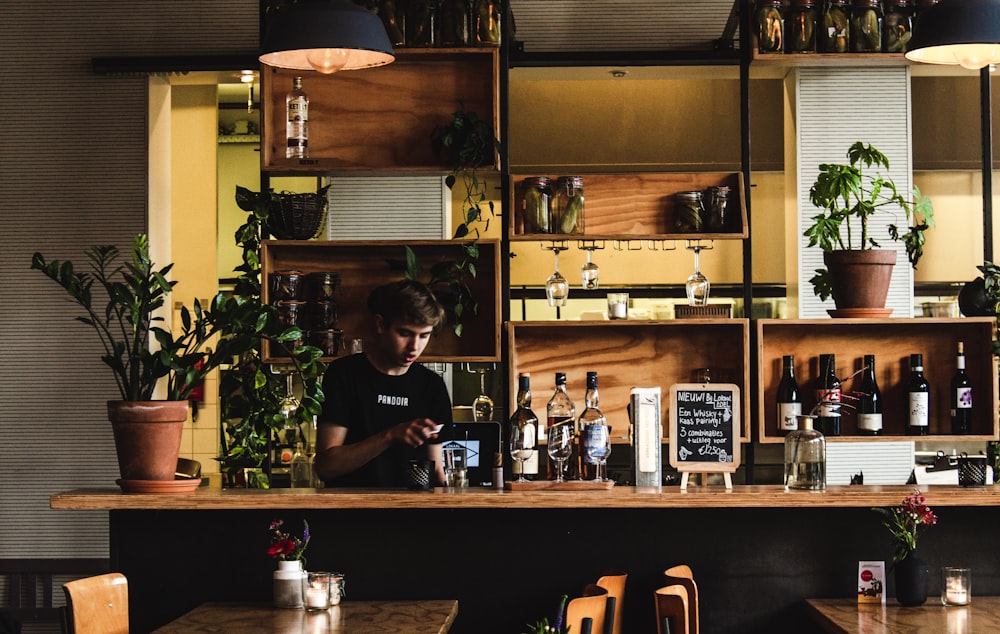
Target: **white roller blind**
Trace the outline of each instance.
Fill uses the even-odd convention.
[[[328,193],[327,240],[361,240],[376,239],[393,240],[450,238],[449,226],[451,193],[445,185],[443,176],[421,176],[347,177],[331,176]]]

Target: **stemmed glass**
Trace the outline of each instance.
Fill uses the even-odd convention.
[[[493,421],[494,403],[487,393],[485,382],[485,375],[490,368],[483,367],[475,368],[469,363],[464,365],[467,372],[478,374],[480,382],[480,391],[472,403],[473,416],[474,422]]]
[[[563,464],[571,457],[572,452],[573,436],[569,424],[564,423],[548,427],[547,432],[547,451],[549,458],[556,463],[556,477],[555,482],[560,483],[565,481]]]
[[[700,244],[694,244],[686,247],[694,252],[694,273],[687,279],[686,286],[686,291],[689,305],[696,306],[703,306],[708,304],[710,285],[708,278],[700,272],[700,251],[711,247],[706,247]]]
[[[554,255],[554,273],[545,282],[546,295],[550,307],[557,307],[565,306],[569,293],[569,283],[559,272],[559,252],[567,249],[567,247],[554,244],[550,247],[543,247],[553,251]]]
[[[590,423],[583,427],[583,432],[586,436],[584,444],[585,460],[596,465],[594,482],[607,482],[606,467],[607,460],[611,453],[611,429],[604,418],[596,422]]]
[[[586,251],[586,261],[581,268],[581,277],[583,289],[597,289],[599,285],[599,278],[600,270],[597,264],[593,263],[592,258],[595,246],[586,246],[582,248]]]
[[[523,418],[517,417],[511,422],[510,437],[510,453],[513,459],[520,463],[519,476],[516,482],[527,482],[524,473],[524,462],[531,458],[537,442],[536,422],[527,417]]]
[[[279,407],[279,412],[285,419],[285,429],[293,428],[292,420],[296,412],[300,405],[300,403],[294,394],[293,385],[293,374],[290,372],[285,373],[286,385],[286,393]]]

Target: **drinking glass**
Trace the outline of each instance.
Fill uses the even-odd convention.
[[[694,306],[703,306],[708,304],[710,285],[708,278],[700,272],[700,251],[706,247],[699,245],[693,245],[686,247],[694,252],[694,273],[687,279],[686,288],[688,304]]]
[[[597,264],[593,263],[592,258],[594,248],[585,248],[587,261],[581,266],[581,277],[583,289],[597,289],[599,286],[599,278],[600,270]]]
[[[605,420],[584,425],[582,431],[585,435],[584,442],[585,460],[591,463],[596,463],[595,477],[592,481],[599,482],[609,481],[606,475],[606,462],[611,453],[611,429]]]
[[[293,383],[293,374],[289,372],[285,374],[286,386],[286,392],[284,397],[279,406],[279,412],[285,419],[285,429],[296,427],[292,422],[294,416],[300,405],[300,403],[294,394]]]
[[[471,364],[463,364],[467,372],[478,374],[480,381],[480,391],[472,403],[473,417],[474,422],[493,421],[494,403],[487,393],[485,382],[485,376],[490,368],[484,367],[475,368]]]
[[[513,459],[521,464],[519,471],[519,478],[515,481],[519,483],[528,481],[524,475],[524,462],[531,458],[537,442],[537,434],[534,422],[529,419],[512,420],[510,434],[510,453]]]
[[[567,247],[554,246],[549,248],[554,252],[554,272],[545,282],[546,296],[550,307],[560,307],[565,306],[569,293],[569,283],[559,272],[559,252]]]
[[[556,477],[555,482],[560,483],[565,481],[564,476],[563,464],[571,457],[573,441],[574,440],[569,425],[565,423],[548,427],[547,432],[547,451],[549,458],[556,463]]]

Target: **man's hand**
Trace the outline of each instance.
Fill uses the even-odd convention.
[[[435,437],[442,427],[429,418],[422,418],[399,424],[389,429],[389,435],[392,442],[397,443],[404,443],[412,447],[417,447],[421,446],[429,439]]]

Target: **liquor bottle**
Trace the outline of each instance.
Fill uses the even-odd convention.
[[[302,441],[298,440],[295,445],[295,449],[290,462],[290,486],[293,488],[310,488],[314,485],[312,476],[313,468],[312,462],[307,454]]]
[[[571,430],[571,437],[576,438],[576,410],[573,402],[568,394],[566,386],[566,374],[558,371],[555,375],[555,390],[546,407],[547,419],[547,426],[551,428],[558,425],[568,425]],[[564,479],[575,479],[577,475],[578,448],[574,442],[571,458],[562,464],[563,475]],[[555,462],[550,460],[547,463],[547,479],[552,480],[556,479]]]
[[[530,373],[520,373],[519,378],[519,386],[517,396],[517,408],[511,418],[511,425],[522,425],[525,429],[525,435],[531,433],[533,440],[537,438],[538,418],[531,409]],[[536,440],[535,444],[528,458],[524,460],[513,460],[512,472],[516,478],[520,478],[522,474],[527,480],[533,480],[538,473],[538,445]]]
[[[857,423],[859,435],[876,436],[882,434],[882,400],[880,391],[876,380],[874,367],[875,359],[874,355],[864,355],[864,366],[860,385],[857,409],[858,419]]]
[[[910,354],[910,361],[911,372],[906,388],[908,400],[908,418],[907,435],[913,435],[924,436],[928,434],[929,422],[929,385],[923,373],[923,367],[922,354]]]
[[[798,428],[797,423],[801,410],[802,404],[798,386],[794,374],[794,356],[785,354],[782,359],[782,376],[779,383],[776,397],[777,403],[777,429],[779,434],[785,435]]]
[[[800,428],[791,432],[784,439],[784,464],[785,468],[784,483],[787,489],[822,490],[826,488],[826,443],[824,435],[813,428],[813,417],[803,416],[800,420]]]
[[[580,479],[602,481],[606,479],[606,468],[605,461],[610,449],[610,430],[606,418],[599,407],[598,377],[597,372],[587,372],[587,389],[585,398],[586,406],[578,420],[579,453],[580,457]]]
[[[286,94],[286,158],[308,158],[308,112],[309,98],[303,90],[301,77],[295,77],[293,81],[293,89]]]
[[[816,415],[815,426],[817,430],[826,436],[839,436],[841,432],[841,383],[836,374],[836,362],[834,354],[821,354],[819,358],[818,376],[815,385],[815,395],[817,406],[815,411]]]
[[[951,382],[951,426],[952,434],[969,434],[971,430],[972,412],[972,401],[973,397],[971,383],[965,371],[965,365],[964,342],[958,342],[957,346],[956,369]]]

